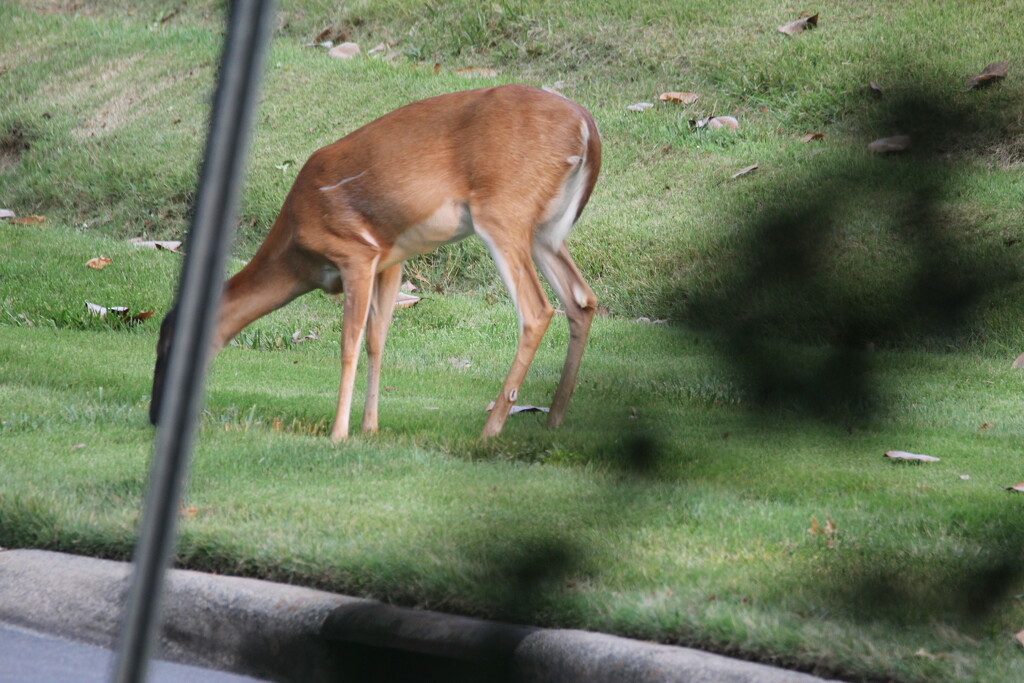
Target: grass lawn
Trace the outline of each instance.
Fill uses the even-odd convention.
[[[482,443],[477,436],[515,348],[516,318],[480,243],[468,241],[409,263],[407,273],[427,298],[397,313],[385,355],[380,434],[332,447],[326,437],[338,385],[340,306],[315,292],[248,328],[212,368],[200,433],[181,514],[179,566],[285,581],[415,606],[548,626],[583,628],[693,646],[853,680],[1024,680],[1024,652],[1013,636],[1024,628],[1024,498],[1003,489],[1024,479],[1022,376],[1008,365],[1023,348],[1020,207],[1024,194],[1024,90],[1012,64],[1004,83],[968,91],[965,78],[1018,51],[1024,20],[1009,6],[978,13],[974,3],[850,3],[822,9],[818,28],[790,38],[774,30],[807,7],[739,1],[725,14],[713,3],[538,2],[416,4],[402,0],[345,5],[308,0],[281,4],[255,137],[233,269],[252,253],[303,160],[316,148],[402,103],[442,92],[506,81],[555,86],[593,111],[605,144],[604,173],[569,246],[609,314],[597,319],[565,427],[549,432],[538,414],[514,415],[500,438]],[[41,224],[0,223],[0,544],[129,559],[147,476],[153,433],[146,420],[156,328],[173,297],[181,256],[132,246],[128,238],[181,238],[187,226],[220,36],[219,3],[113,2],[78,5],[22,0],[0,6],[7,39],[0,52],[0,207],[47,217]],[[559,374],[568,332],[556,317],[520,394],[520,402],[546,406]],[[340,63],[307,44],[325,30],[394,53]],[[84,302],[157,313],[139,326],[91,316]],[[900,132],[915,142],[904,155],[869,156],[867,142]],[[712,131],[689,124],[712,113],[736,116],[739,131]],[[941,461],[914,465],[882,458],[889,449],[931,454]],[[701,93],[693,105],[661,103],[657,95],[674,89]],[[496,68],[494,78],[467,80],[454,71],[467,65]],[[99,254],[113,259],[102,271],[83,265]],[[641,114],[625,109],[639,100],[656,104]],[[757,172],[729,179],[756,162]]]

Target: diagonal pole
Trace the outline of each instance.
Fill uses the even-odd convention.
[[[135,565],[113,675],[115,683],[144,682],[159,627],[164,576],[175,549],[178,506],[190,459],[195,426],[201,407],[207,356],[223,283],[224,267],[234,232],[239,194],[264,56],[272,22],[274,5],[273,0],[235,0],[231,5],[226,38],[189,239],[178,294],[178,321],[172,345],[148,486],[134,559]]]

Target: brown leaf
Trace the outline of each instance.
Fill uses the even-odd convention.
[[[804,16],[799,19],[777,27],[777,31],[791,36],[796,35],[806,30],[816,27],[819,15],[815,14],[811,16]]]
[[[125,320],[130,324],[139,324],[147,320],[153,316],[155,312],[153,310],[149,310],[134,316],[130,316]]]
[[[759,168],[759,164],[753,164],[733,174],[730,178],[735,179],[745,176],[755,171]]]
[[[498,73],[496,69],[488,67],[465,67],[463,68],[456,69],[454,73],[465,78],[492,78],[497,77]]]
[[[878,139],[868,144],[868,151],[875,154],[880,154],[905,151],[911,147],[911,140],[909,136],[905,135],[899,135],[890,137]]]
[[[976,88],[990,85],[994,82],[1002,79],[1006,77],[1008,70],[1008,62],[1004,59],[1003,61],[987,65],[980,74],[973,76],[968,79],[968,88]]]
[[[1016,641],[1022,646],[1024,646],[1024,630],[1021,631],[1016,633],[1014,637],[1015,637]]]
[[[339,59],[349,60],[353,59],[360,54],[361,50],[358,44],[353,42],[345,42],[332,48],[328,52],[329,56]]]
[[[659,97],[660,101],[679,103],[686,104],[691,104],[699,99],[700,95],[692,92],[682,92],[673,91],[662,93]]]
[[[813,535],[819,535],[822,533],[822,529],[819,523],[815,517],[812,517],[811,521],[811,525],[807,532]]]
[[[71,446],[70,450],[74,451],[86,447],[86,443],[80,443]]]
[[[46,217],[38,215],[31,215],[10,220],[10,223],[22,225],[36,225],[46,223]]]
[[[891,459],[895,461],[924,462],[936,462],[940,461],[940,458],[928,455],[917,454],[895,450],[886,452],[883,457]]]
[[[1024,482],[1021,482],[1005,488],[1006,490],[1016,492],[1024,493]]]
[[[108,257],[103,256],[99,256],[89,260],[86,264],[87,267],[97,270],[101,270],[112,263],[112,259]]]
[[[398,308],[408,308],[414,306],[420,302],[422,298],[402,292],[398,292],[397,298],[395,306]]]
[[[714,129],[727,128],[731,130],[737,130],[739,127],[739,123],[737,119],[731,116],[718,116],[710,119],[707,123],[707,128]]]
[[[736,118],[729,116],[709,116],[699,120],[691,120],[690,124],[698,129],[707,127],[713,129],[727,128],[733,130],[739,129],[739,123]]]
[[[837,533],[838,529],[834,522],[830,517],[826,517],[826,523],[823,528],[823,533],[827,536],[833,536]]]
[[[198,509],[194,506],[185,506],[183,502],[179,507],[179,514],[183,517],[187,518],[191,518],[195,517],[198,513]]]
[[[821,133],[808,133],[801,138],[801,142],[808,143],[817,140],[821,140],[825,138],[825,134]]]

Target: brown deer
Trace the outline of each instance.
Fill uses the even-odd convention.
[[[594,120],[584,108],[557,94],[518,84],[441,95],[401,107],[313,153],[300,171],[271,230],[251,261],[225,284],[210,358],[250,323],[313,289],[344,294],[340,393],[330,438],[336,442],[347,438],[358,354],[365,333],[369,375],[361,430],[377,431],[381,355],[401,281],[402,262],[473,234],[482,238],[517,309],[520,337],[513,363],[482,432],[484,437],[499,435],[554,311],[533,268],[537,265],[565,308],[571,334],[567,355],[548,415],[548,426],[558,426],[564,419],[596,307],[596,297],[582,277],[563,243],[590,197],[599,173],[602,149]],[[161,324],[149,418],[156,424],[175,320],[173,308]]]

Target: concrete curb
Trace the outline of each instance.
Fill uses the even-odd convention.
[[[580,631],[529,628],[430,612],[392,607],[378,602],[263,581],[173,569],[168,575],[159,657],[165,660],[286,682],[401,680],[497,680],[563,683],[645,682],[772,683],[821,683],[821,678],[693,650]],[[8,550],[0,552],[0,622],[101,647],[115,646],[129,580],[130,564],[37,550]]]

